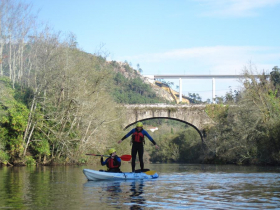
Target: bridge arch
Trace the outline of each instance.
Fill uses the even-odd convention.
[[[202,132],[194,125],[186,121],[180,119],[167,117],[150,117],[152,118],[147,118],[139,120],[129,124],[130,125],[125,126],[124,130],[125,130],[129,127],[134,124],[136,124],[136,123],[141,121],[141,122],[153,119],[168,119],[178,121],[186,124],[192,127],[199,133],[202,143],[204,143]]]
[[[150,119],[154,119],[161,118],[170,119],[182,122],[189,125],[195,129],[199,134],[203,144],[204,142],[202,132],[207,126],[214,124],[213,120],[207,115],[206,110],[206,105],[191,105],[179,104],[175,105],[169,104],[129,104],[123,105],[125,121],[123,125],[125,129],[130,126],[140,121],[145,121]]]

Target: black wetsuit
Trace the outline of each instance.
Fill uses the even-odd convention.
[[[120,140],[123,140],[132,135],[132,148],[131,152],[132,158],[132,170],[134,173],[135,169],[135,164],[137,152],[139,158],[141,170],[145,169],[144,168],[143,153],[144,155],[144,136],[147,136],[150,141],[155,145],[156,145],[156,143],[148,133],[148,132],[143,129],[142,128],[139,132],[135,127]]]
[[[145,169],[144,168],[143,153],[144,155],[144,147],[143,143],[133,142],[132,147],[131,153],[132,157],[132,169],[133,173],[135,170],[135,166],[136,156],[138,152],[138,155],[140,163],[141,170]]]

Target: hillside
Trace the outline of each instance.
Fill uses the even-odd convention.
[[[148,79],[144,77],[136,70],[129,66],[129,64],[125,62],[125,63],[114,61],[109,61],[109,65],[113,66],[114,73],[115,88],[112,93],[113,97],[117,103],[126,103],[130,104],[143,103],[179,103],[179,93],[171,89],[168,85],[158,81]],[[188,103],[189,105],[189,100],[185,97],[183,97],[183,103]]]
[[[145,81],[148,81],[156,91],[159,90],[160,92],[159,94],[163,95],[163,97],[165,97],[172,101],[173,101],[178,104],[180,102],[179,99],[179,92],[176,91],[170,88],[170,86],[162,82],[154,80],[146,79],[145,77]],[[185,103],[190,104],[190,102],[188,98],[183,95],[182,98],[182,102]]]

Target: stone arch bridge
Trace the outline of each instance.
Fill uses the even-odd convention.
[[[143,121],[151,119],[160,118],[171,119],[183,122],[191,126],[197,130],[201,137],[203,142],[203,137],[202,132],[205,127],[214,123],[208,116],[205,110],[207,105],[183,105],[177,104],[179,105],[159,104],[136,104],[134,105],[124,105],[125,109],[125,113],[126,118],[125,123],[126,123],[124,127],[127,128],[132,125],[138,121]]]

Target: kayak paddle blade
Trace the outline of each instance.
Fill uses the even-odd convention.
[[[144,172],[141,172],[146,174],[149,175],[153,175],[157,172],[155,171],[148,171]]]
[[[121,160],[126,161],[130,161],[132,156],[130,155],[123,155],[119,158],[121,158]]]

